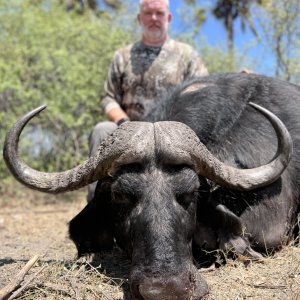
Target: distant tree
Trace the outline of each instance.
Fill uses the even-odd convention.
[[[241,25],[243,32],[247,25],[256,38],[257,34],[250,12],[250,6],[255,2],[262,5],[262,0],[255,0],[251,1],[247,0],[217,0],[212,9],[213,14],[218,20],[222,21],[226,30],[227,34],[227,38],[228,50],[232,53],[234,46],[233,42],[234,40],[234,22],[238,19],[240,19]]]
[[[264,45],[267,50],[275,57],[275,76],[282,78],[282,79],[295,82],[300,83],[300,0],[265,0],[263,8],[258,6],[255,10],[256,20],[261,29],[261,45]]]
[[[29,157],[34,166],[46,170],[62,170],[73,166],[88,156],[87,137],[95,123],[103,119],[103,115],[100,106],[100,99],[103,92],[103,84],[107,74],[108,66],[115,50],[130,41],[128,35],[108,22],[93,18],[86,14],[78,16],[72,13],[66,14],[62,6],[53,4],[54,1],[40,1],[39,6],[36,0],[12,0],[0,2],[0,145],[3,145],[5,135],[9,127],[21,116],[26,112],[42,104],[47,104],[48,108],[38,119],[31,122],[21,141],[21,149],[22,157]],[[0,161],[0,180],[7,176],[7,170],[2,159]]]
[[[254,63],[247,57],[236,50],[234,57],[229,53],[224,51],[221,47],[217,46],[213,47],[206,43],[202,42],[199,51],[208,69],[209,73],[216,73],[237,72],[243,69],[249,69],[253,70],[255,67]]]
[[[191,9],[188,11],[184,11],[184,8],[181,13],[181,17],[183,21],[187,23],[189,28],[190,28],[192,24],[193,27],[193,34],[196,35],[199,31],[201,27],[206,20],[207,19],[206,14],[207,7],[204,7],[202,4],[201,6],[197,4],[197,0],[184,0],[184,1]]]
[[[246,68],[254,70],[255,66],[255,62],[248,57],[244,54],[236,50],[234,57],[227,52],[222,49],[221,45],[217,46],[211,46],[204,38],[200,38],[196,44],[192,35],[182,34],[176,37],[178,39],[194,46],[200,54],[209,72],[209,73],[236,72]]]
[[[245,0],[217,0],[211,1],[209,5],[205,8],[198,5],[196,0],[184,0],[188,5],[194,6],[194,15],[193,17],[195,29],[198,30],[205,21],[207,17],[206,16],[206,11],[211,11],[214,16],[223,23],[227,33],[227,44],[229,52],[233,53],[234,47],[234,23],[238,18],[240,21],[243,32],[248,25],[249,30],[250,29],[254,36],[257,36],[257,32],[254,25],[251,14],[250,7],[255,3],[262,4],[263,0],[251,0],[253,1]]]
[[[98,3],[98,1],[100,5],[100,1],[94,0],[64,0],[66,8],[68,11],[74,9],[76,6],[77,3],[80,7],[80,10],[84,10],[85,6],[86,7],[94,11],[97,11],[99,8]],[[119,10],[122,6],[122,2],[119,0],[103,0],[102,2],[105,6],[114,10]]]

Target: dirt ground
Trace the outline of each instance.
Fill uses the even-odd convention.
[[[17,290],[6,299],[110,299],[130,299],[128,288],[128,278],[130,263],[121,251],[116,247],[112,253],[99,255],[95,257],[76,259],[76,250],[73,244],[68,238],[68,222],[85,206],[85,190],[58,196],[51,196],[17,187],[16,191],[5,193],[0,198],[0,296],[3,288],[16,282],[18,273],[34,255],[38,255],[39,259],[29,271]],[[238,260],[228,260],[226,266],[199,270],[206,279],[210,287],[209,299],[214,300],[255,299],[260,300],[277,299],[300,300],[300,246],[289,245],[275,255],[256,262],[252,262],[242,258]]]

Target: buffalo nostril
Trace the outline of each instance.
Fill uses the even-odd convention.
[[[145,300],[183,300],[187,299],[188,291],[188,289],[181,290],[180,292],[176,291],[176,289],[165,286],[162,283],[158,284],[148,284],[147,283],[139,285],[139,293],[142,297]]]
[[[132,295],[134,296],[133,299],[136,300],[145,300],[141,294],[140,293],[139,286],[138,284],[135,284],[131,285],[131,287]]]
[[[192,270],[184,272],[168,277],[164,276],[160,277],[150,277],[143,276],[139,273],[134,274],[131,278],[131,287],[132,295],[134,300],[198,300],[203,299],[208,292],[208,287],[206,281],[202,279],[201,275],[197,271],[195,268],[191,267]]]
[[[146,300],[150,300],[161,299],[161,292],[160,290],[156,288],[150,287],[146,284],[143,284],[139,286],[139,292],[142,297]]]

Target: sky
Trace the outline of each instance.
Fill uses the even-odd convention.
[[[234,35],[234,43],[235,49],[242,53],[243,53],[253,61],[254,61],[256,67],[254,71],[262,74],[269,75],[271,74],[272,64],[271,57],[267,54],[265,50],[262,46],[258,44],[252,32],[246,26],[246,30],[243,33],[239,21],[235,22]],[[221,46],[226,52],[227,48],[227,36],[226,31],[223,24],[219,21],[215,19],[213,15],[209,15],[206,21],[201,28],[201,35],[205,37],[205,38],[211,46]],[[179,28],[182,26],[180,18],[179,13],[182,8],[183,0],[170,0],[170,7],[173,17],[172,24],[172,28]],[[245,66],[246,68],[249,66]],[[205,2],[204,0],[201,1]]]

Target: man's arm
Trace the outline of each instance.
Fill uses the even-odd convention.
[[[110,121],[114,122],[119,125],[123,122],[129,120],[129,118],[120,105],[121,101],[122,93],[121,77],[122,77],[123,64],[124,64],[122,56],[120,53],[116,52],[111,64],[108,72],[108,76],[104,88],[105,92],[105,96],[102,101],[102,106],[104,110],[105,114]]]
[[[203,61],[198,53],[194,48],[189,45],[188,45],[186,49],[185,56],[188,62],[187,68],[185,76],[185,79],[203,76],[205,76],[209,74],[207,69]]]

